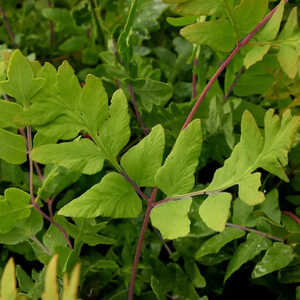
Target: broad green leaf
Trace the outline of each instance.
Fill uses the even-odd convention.
[[[218,253],[225,245],[234,240],[243,237],[245,234],[245,232],[241,230],[233,228],[228,227],[222,232],[217,234],[205,241],[197,251],[194,258],[198,259],[202,257],[203,256],[214,253]]]
[[[26,143],[24,137],[2,129],[0,129],[0,158],[10,163],[15,164],[20,164],[24,163],[27,159],[26,154]]]
[[[20,265],[17,265],[16,268],[16,276],[20,290],[27,292],[28,292],[33,288],[34,284],[34,283],[30,276],[24,271]]]
[[[216,194],[209,195],[201,205],[199,209],[199,213],[201,218],[205,222],[208,227],[216,231],[224,231],[227,219],[229,218],[232,195],[228,193],[220,193]]]
[[[15,98],[17,101],[25,106],[28,106],[32,97],[40,90],[45,83],[45,80],[41,78],[34,78],[32,67],[26,57],[25,58],[19,50],[15,50],[11,56],[9,63],[7,76],[9,80],[0,82],[0,88],[7,94]]]
[[[281,67],[286,74],[292,79],[294,79],[298,71],[297,63],[298,61],[298,53],[296,49],[292,46],[291,45],[282,43],[281,45],[280,43],[280,49],[277,55],[277,57]]]
[[[105,154],[106,158],[112,161],[114,160],[124,146],[128,143],[130,136],[130,130],[129,123],[130,119],[128,111],[128,104],[124,92],[120,89],[113,94],[110,107],[109,114],[109,119],[104,122],[99,131],[99,135],[96,140],[101,144],[101,149]]]
[[[258,278],[265,275],[281,269],[287,266],[293,259],[295,254],[294,255],[293,249],[291,246],[283,244],[284,243],[275,242],[272,246],[272,247],[268,249],[266,253],[260,262],[256,264],[256,265],[252,273],[252,278]]]
[[[85,36],[74,36],[69,38],[65,41],[59,46],[59,50],[63,51],[63,52],[71,54],[78,51],[83,50],[83,48],[87,46],[88,42],[88,38]]]
[[[14,258],[10,258],[4,269],[1,280],[1,299],[6,300],[15,300],[17,296],[16,281],[15,269],[15,265],[13,259]]]
[[[156,185],[168,196],[185,193],[191,190],[194,185],[194,173],[197,166],[202,144],[202,133],[200,121],[199,119],[192,121],[185,130],[181,131],[175,144],[171,152],[166,159],[163,166],[158,171],[155,177]]]
[[[152,224],[155,227],[159,229],[164,239],[174,239],[185,236],[189,233],[190,229],[190,221],[188,217],[188,213],[192,202],[192,198],[188,197],[177,201],[171,201],[158,206],[154,207],[150,215]]]
[[[71,274],[70,280],[69,281],[68,276],[69,275],[65,274],[63,280],[64,285],[63,290],[62,300],[76,300],[77,298],[77,292],[79,284],[80,274],[80,266],[78,263],[74,268]]]
[[[151,287],[153,292],[157,298],[159,300],[166,300],[166,297],[165,297],[163,289],[160,282],[156,277],[152,276],[151,277]]]
[[[261,185],[260,176],[261,178],[261,173],[257,172],[256,172],[244,177],[239,183],[239,198],[243,201],[249,205],[255,205],[259,204],[263,202],[265,198],[264,193],[259,191],[258,190]]]
[[[86,82],[79,100],[79,108],[81,116],[88,128],[90,128],[94,134],[97,134],[99,129],[108,115],[108,98],[102,83],[100,79],[92,75],[87,75]]]
[[[280,224],[281,218],[281,212],[279,206],[279,196],[278,191],[277,189],[273,189],[268,193],[266,194],[266,198],[264,202],[257,207],[257,209],[262,211],[273,221],[279,224]]]
[[[299,283],[300,281],[300,267],[299,263],[295,264],[294,264],[279,271],[278,276],[278,280],[282,283]]]
[[[45,278],[45,289],[42,296],[42,300],[59,300],[57,280],[56,276],[57,274],[56,270],[57,268],[58,255],[55,255],[51,260],[48,266],[47,267]]]
[[[220,19],[222,20],[210,21],[202,23],[198,23],[187,26],[180,30],[180,34],[192,43],[203,45],[207,45],[215,50],[223,52],[229,52],[235,45],[235,38],[233,32],[233,28],[231,24],[225,19]]]
[[[260,167],[277,176],[286,181],[288,180],[283,168],[288,162],[287,154],[292,144],[294,136],[299,126],[299,119],[295,117],[293,118],[288,110],[284,113],[281,120],[275,115],[273,110],[268,110],[265,115],[265,131],[264,138],[261,134],[252,115],[247,111],[243,113],[241,128],[241,140],[235,147],[230,157],[225,161],[224,166],[216,171],[212,182],[204,191],[210,191],[223,190],[236,184],[246,184],[245,179],[256,169]],[[249,184],[252,185],[255,177],[250,178]],[[255,186],[258,186],[256,181]]]
[[[21,190],[16,188],[9,188],[5,190],[4,197],[1,197],[0,202],[0,233],[6,233],[13,229],[17,225],[19,221],[26,218],[30,215],[31,208],[30,201],[30,195]]]
[[[3,128],[4,128],[8,127],[17,128],[17,126],[14,120],[15,120],[16,115],[22,111],[22,106],[16,103],[11,102],[2,100],[0,102],[0,127]]]
[[[171,85],[163,82],[147,78],[143,79],[129,80],[132,85],[135,93],[136,93],[138,102],[140,102],[143,107],[148,111],[152,110],[153,105],[159,105],[161,106],[167,103],[167,102],[172,96],[173,91]]]
[[[58,214],[66,216],[89,218],[93,218],[101,215],[114,218],[129,218],[137,217],[141,211],[142,207],[141,201],[130,184],[119,174],[112,172],[103,177],[100,183],[95,185],[79,197],[75,199],[58,211]]]
[[[65,105],[71,109],[71,110],[75,110],[78,109],[77,104],[81,95],[81,91],[82,91],[78,80],[75,74],[73,69],[68,62],[64,61],[62,65],[59,66],[57,74],[57,88],[59,96],[63,99]]]
[[[222,0],[192,0],[188,1],[184,1],[183,3],[180,3],[176,6],[175,11],[180,14],[183,15],[188,15],[188,16],[192,15],[196,16],[205,15],[212,15],[216,13],[222,6],[223,5]],[[180,1],[176,1],[177,3]]]
[[[244,65],[247,69],[248,68],[253,65],[257,62],[262,60],[263,58],[271,48],[271,45],[264,45],[262,46],[254,46],[246,55],[244,59]]]
[[[97,167],[96,171],[100,171],[102,169],[105,157],[103,153],[100,148],[95,145],[91,140],[87,139],[80,139],[82,140],[56,144],[51,144],[39,146],[34,148],[31,153],[31,158],[36,161],[40,163],[47,164],[57,164],[67,168],[73,164],[77,163],[82,166],[79,170],[82,168],[84,172],[84,170],[90,162]]]
[[[279,5],[275,13],[272,17],[263,28],[257,35],[256,38],[260,41],[271,41],[275,39],[279,31],[281,22],[282,20],[284,10],[285,2],[286,1],[282,0]]]
[[[233,19],[234,23],[236,23],[237,31],[238,29],[239,38],[242,38],[252,30],[253,30],[258,23],[262,20],[266,13],[268,8],[268,0],[242,0],[239,5],[235,7],[232,11]]]
[[[298,8],[296,5],[291,11],[287,20],[278,38],[280,40],[284,40],[292,36],[297,28],[298,26]]]
[[[243,225],[241,226],[251,227],[255,226],[256,222],[256,218],[253,212],[254,207],[247,204],[238,198],[233,202],[233,212],[232,221],[234,224]]]
[[[247,236],[247,240],[239,245],[239,246],[234,253],[227,267],[225,276],[224,281],[225,281],[244,264],[249,261],[251,260],[263,251],[268,249],[272,244],[273,243],[269,240],[255,233],[249,233]]]
[[[198,266],[195,261],[191,259],[190,260],[186,260],[185,258],[184,267],[186,272],[191,279],[193,283],[193,285],[197,288],[202,288],[206,287],[206,282],[205,277],[201,274]]]
[[[154,177],[157,171],[160,167],[162,162],[162,158],[164,150],[165,139],[164,130],[161,125],[157,125],[151,130],[150,134],[143,139],[135,146],[131,148],[122,156],[121,160],[121,164],[124,169],[129,176],[131,178],[140,186],[155,187],[155,182]]]

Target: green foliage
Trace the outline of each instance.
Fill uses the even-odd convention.
[[[300,223],[299,178],[300,167],[299,146],[300,69],[298,12],[295,1],[242,0],[219,1],[205,0],[141,0],[19,1],[0,1],[0,97],[0,241],[1,299],[65,299],[124,299],[128,297],[128,286],[135,269],[134,299],[206,299],[221,296],[229,299],[228,291],[234,291],[237,277],[246,295],[248,287],[259,285],[266,293],[263,298],[290,299],[299,298],[299,291],[291,288],[300,282],[299,263]],[[263,27],[256,26],[275,5],[274,15]],[[230,60],[225,72],[216,79],[215,72]],[[246,45],[240,43],[255,29],[256,33]],[[211,78],[205,98],[197,99]],[[18,266],[7,258],[18,254]],[[227,58],[235,46],[242,48]],[[78,262],[82,265],[80,282]]]

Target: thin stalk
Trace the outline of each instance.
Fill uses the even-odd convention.
[[[138,109],[132,85],[130,84],[128,84],[128,89],[130,96],[132,104],[134,108],[135,114],[139,124],[143,131],[145,136],[148,135],[149,131],[149,129],[145,127],[145,126],[142,119],[141,115]]]
[[[225,102],[230,95],[233,89],[236,85],[239,79],[244,72],[245,71],[245,67],[243,66],[239,72],[237,73],[235,78],[233,82],[228,89],[227,93],[226,94],[223,99],[223,102]]]
[[[155,187],[152,191],[150,198],[148,200],[147,207],[144,218],[143,224],[141,229],[137,246],[132,270],[131,277],[128,294],[128,300],[132,300],[133,299],[134,291],[134,285],[138,266],[142,248],[142,246],[146,230],[148,226],[149,221],[151,212],[153,208],[153,204],[155,200],[156,194],[158,189]]]
[[[221,65],[217,70],[208,83],[200,95],[197,101],[193,107],[186,120],[183,126],[182,130],[183,130],[188,126],[197,110],[200,104],[204,99],[206,95],[212,86],[219,76],[231,61],[234,57],[240,50],[243,46],[245,46],[258,31],[269,21],[274,14],[278,8],[279,4],[277,6],[273,8],[255,28],[254,30],[253,30],[240,42],[237,45],[227,58]],[[286,4],[289,0],[285,0]]]
[[[253,232],[263,237],[273,240],[281,242],[284,242],[284,239],[268,234],[254,229],[239,225],[228,223],[226,223],[227,228],[228,227],[231,227],[245,231],[252,232]]]
[[[96,28],[97,32],[98,42],[103,45],[104,45],[104,35],[102,30],[101,27],[96,11],[96,5],[95,0],[89,0],[92,14],[94,19],[95,25],[96,23]]]
[[[10,26],[6,17],[6,15],[4,9],[2,7],[2,1],[0,1],[0,13],[2,17],[3,23],[9,35],[14,47],[17,48],[17,44],[16,41],[15,36]]]
[[[50,217],[45,213],[42,211],[35,199],[33,188],[33,162],[31,158],[32,137],[31,132],[31,128],[29,125],[27,128],[27,136],[26,140],[28,156],[29,160],[29,188],[30,192],[31,202],[34,208],[47,220],[61,231],[65,238],[69,247],[72,249],[72,245],[70,241],[69,237],[66,231],[57,223]]]
[[[37,244],[46,254],[50,256],[51,254],[50,250],[34,235],[32,235],[31,238],[31,240]]]
[[[54,45],[54,21],[50,20],[49,22],[50,36],[50,46],[53,47]],[[52,0],[48,0],[48,7],[51,8],[53,7],[53,3]]]

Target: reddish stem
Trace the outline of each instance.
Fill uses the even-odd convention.
[[[193,67],[192,83],[192,97],[193,99],[196,98],[197,94],[197,70],[198,62],[198,58],[195,57],[193,63],[193,65],[194,69]]]
[[[128,294],[128,300],[132,300],[133,299],[134,291],[134,286],[137,270],[137,268],[139,261],[141,253],[142,247],[143,242],[146,230],[148,226],[149,221],[151,212],[152,210],[158,188],[154,188],[152,191],[150,198],[148,200],[147,208],[145,214],[143,224],[141,229],[139,238],[136,250],[133,267],[132,270],[131,277]]]
[[[282,213],[290,217],[291,218],[300,225],[300,218],[296,216],[296,215],[291,212],[287,211],[282,211]]]
[[[42,211],[35,199],[33,188],[33,162],[31,158],[31,153],[30,155],[32,140],[31,131],[31,127],[27,126],[27,135],[26,142],[28,155],[29,161],[29,188],[30,192],[31,202],[34,208],[47,220],[61,231],[65,238],[70,249],[71,248],[72,250],[72,245],[70,241],[69,237],[66,231],[57,223],[50,217],[45,213]]]
[[[4,9],[1,6],[0,9],[0,13],[2,17],[3,21],[3,23],[8,33],[13,44],[15,48],[17,48],[17,44],[15,38],[15,36],[9,25]],[[2,4],[0,1],[0,5]]]
[[[246,45],[255,34],[269,21],[274,14],[278,8],[279,4],[277,6],[273,8],[255,28],[255,29],[250,32],[241,42],[239,42],[235,48],[217,70],[204,89],[200,95],[197,101],[193,107],[186,120],[183,126],[182,130],[184,130],[188,125],[191,121],[199,106],[214,83],[222,72],[227,66],[242,47]],[[285,0],[286,4],[289,0]]]

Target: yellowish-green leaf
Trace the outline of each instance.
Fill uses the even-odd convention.
[[[282,31],[281,32],[279,36],[279,40],[284,40],[292,36],[295,31],[298,27],[298,8],[296,5],[291,11],[287,20]]]
[[[212,229],[220,232],[225,229],[226,222],[229,217],[230,213],[230,209],[232,197],[232,195],[228,193],[220,193],[216,194],[209,195],[201,205],[199,211],[200,216],[207,226]]]
[[[298,59],[298,54],[296,48],[288,44],[281,43],[283,44],[280,45],[280,49],[277,55],[277,57],[281,67],[286,74],[292,79],[294,79],[298,71],[298,65],[297,67]]]
[[[57,277],[56,279],[57,273],[56,271],[57,267],[58,255],[53,256],[53,257],[48,265],[46,272],[45,279],[45,288],[44,292],[42,296],[42,300],[59,300],[58,290],[57,281]]]
[[[129,176],[131,178],[140,186],[155,187],[155,182],[154,177],[157,171],[161,166],[164,148],[165,140],[164,130],[161,125],[157,125],[151,130],[150,134],[143,139],[135,146],[131,148],[122,156],[121,160],[121,164],[124,169]]]
[[[201,120],[197,119],[192,122],[189,125],[185,130],[181,131],[171,152],[166,159],[163,166],[157,171],[155,178],[156,184],[163,192],[169,196],[177,194],[182,194],[190,191],[194,185],[194,173],[197,166],[202,144],[202,133],[200,121]]]
[[[253,65],[257,62],[262,60],[263,58],[267,53],[271,47],[271,45],[265,45],[263,46],[254,46],[246,55],[244,59],[244,65],[247,69]]]
[[[189,212],[192,201],[193,200],[189,197],[179,200],[175,201],[171,201],[155,207],[151,213],[151,221],[153,226],[159,229],[164,239],[174,239],[185,236],[189,233],[190,229],[190,221],[188,217],[188,212]]]
[[[15,266],[14,262],[12,258],[11,257],[5,267],[1,280],[1,299],[6,300],[16,300],[17,295],[16,282]]]
[[[62,300],[76,300],[77,298],[77,292],[79,283],[80,273],[80,266],[78,263],[74,268],[72,272],[70,280],[69,281],[68,276],[66,273],[64,276],[64,281],[63,279],[64,284]]]
[[[259,204],[263,202],[265,198],[264,193],[259,191],[258,190],[261,185],[261,180],[260,182],[261,174],[257,172],[244,177],[239,183],[239,198],[247,204],[250,205],[255,205]]]

